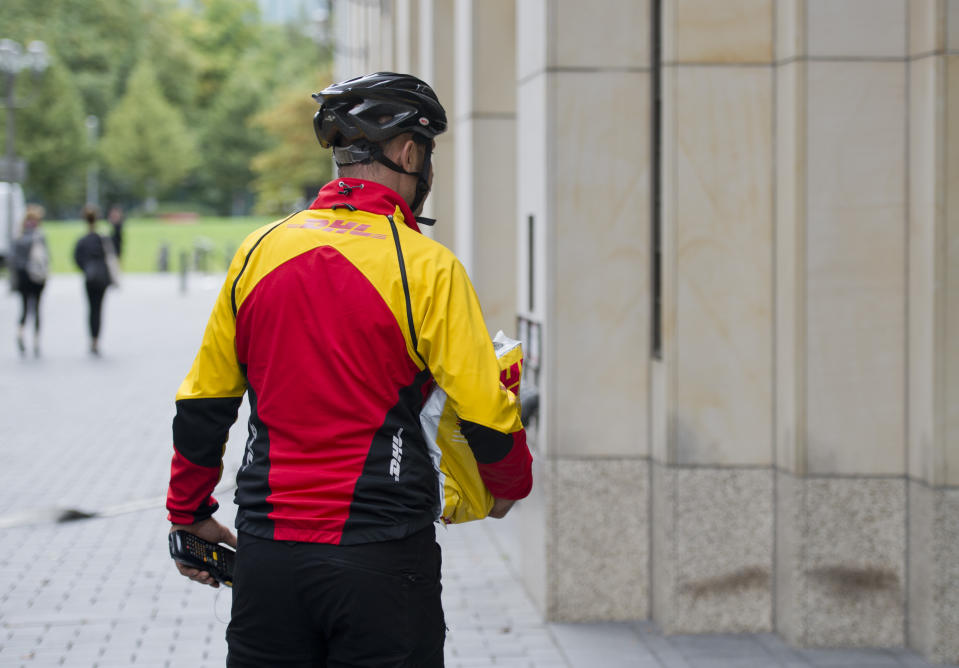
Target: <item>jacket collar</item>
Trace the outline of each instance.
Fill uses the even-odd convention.
[[[406,225],[415,231],[420,231],[415,218],[407,203],[393,190],[379,183],[355,178],[337,178],[321,188],[315,200],[310,206],[310,210],[331,209],[336,205],[348,205],[367,212],[384,215],[394,215],[398,207]]]

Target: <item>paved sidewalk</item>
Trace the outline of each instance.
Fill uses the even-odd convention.
[[[42,357],[20,359],[14,349],[14,321],[20,304],[2,288],[0,307],[0,545],[0,666],[67,666],[81,668],[140,666],[201,668],[225,665],[224,633],[229,616],[229,591],[200,587],[178,576],[167,555],[164,498],[171,452],[170,428],[175,390],[188,369],[221,279],[191,277],[188,294],[180,294],[177,276],[126,277],[123,287],[106,295],[101,359],[86,355],[85,304],[78,276],[55,276],[44,295]],[[488,666],[551,668],[715,668],[839,666],[850,668],[929,667],[911,651],[801,651],[788,648],[773,635],[661,637],[651,624],[545,624],[511,571],[489,528],[483,522],[437,530],[444,549],[444,600],[448,621],[447,664],[450,668]],[[244,406],[228,447],[223,486],[228,486],[241,456],[246,410]],[[221,493],[220,521],[232,522],[232,491]],[[65,509],[98,516],[57,523]]]

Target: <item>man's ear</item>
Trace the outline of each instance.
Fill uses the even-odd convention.
[[[411,139],[404,141],[401,151],[400,158],[400,165],[408,172],[417,172],[420,160],[419,151],[416,142]]]

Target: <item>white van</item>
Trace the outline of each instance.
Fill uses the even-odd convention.
[[[8,265],[10,259],[11,247],[11,241],[19,236],[22,223],[25,213],[25,202],[22,187],[17,183],[0,182],[0,266]]]

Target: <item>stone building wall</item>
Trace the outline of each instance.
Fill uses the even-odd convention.
[[[529,379],[542,390],[541,413],[529,430],[536,457],[534,494],[495,527],[543,614],[554,620],[652,619],[666,632],[776,631],[797,646],[911,646],[937,661],[959,661],[959,559],[959,242],[959,0],[380,0],[340,0],[333,11],[347,50],[338,49],[337,75],[406,67],[434,83],[450,114],[451,130],[440,139],[432,210],[441,223],[432,234],[458,252],[472,273],[491,328],[516,333],[516,316],[539,328],[537,367]]]

